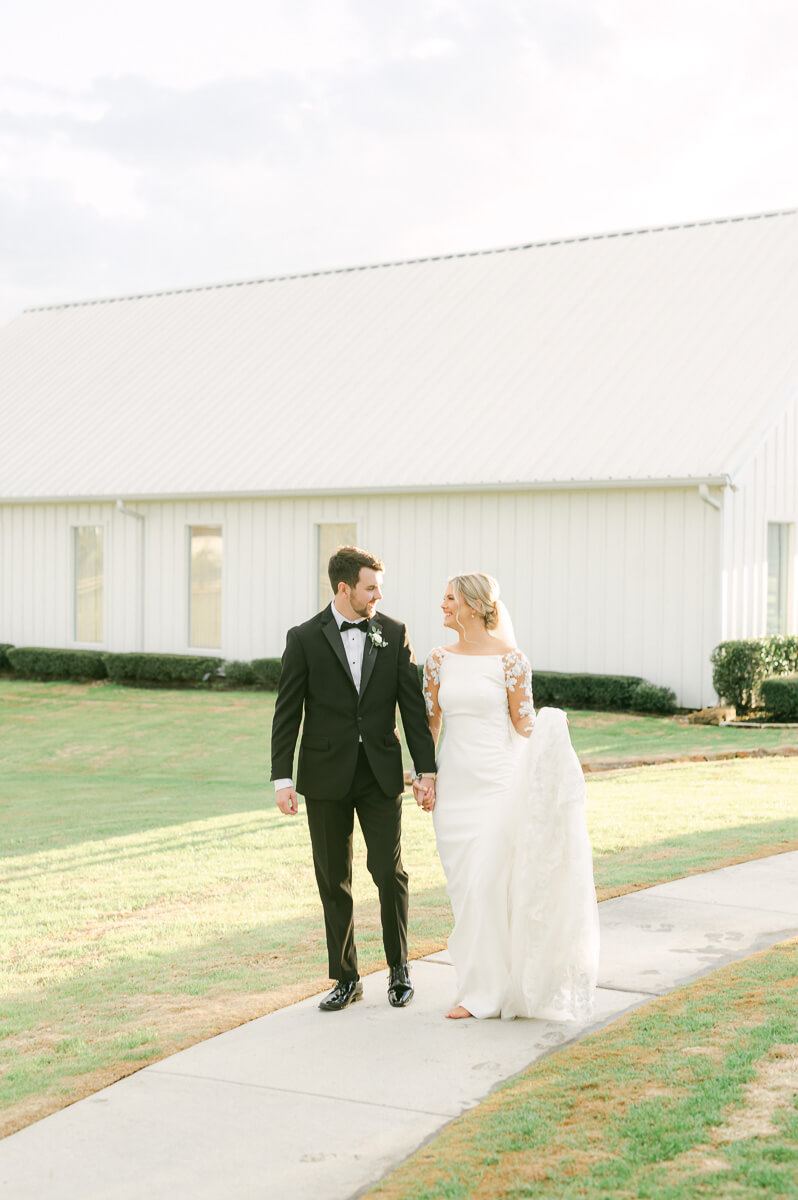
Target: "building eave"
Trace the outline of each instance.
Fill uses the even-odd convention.
[[[0,497],[0,504],[68,504],[117,503],[121,498],[126,503],[150,503],[165,502],[325,498],[341,496],[385,496],[528,492],[535,491],[567,491],[696,488],[700,486],[723,488],[733,486],[730,474],[682,477],[591,479],[516,481],[322,488],[264,489],[229,491],[142,492],[120,491],[89,495],[85,494]]]

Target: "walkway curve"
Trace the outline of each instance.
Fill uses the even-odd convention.
[[[454,993],[453,972],[444,951],[412,964],[417,996],[406,1011],[388,1006],[384,972],[365,977],[365,1000],[338,1014],[319,1013],[316,997],[265,1016],[165,1059],[0,1141],[0,1196],[21,1200],[236,1200],[347,1200],[361,1193],[451,1121],[517,1072],[654,998],[798,933],[798,850],[676,880],[601,903],[602,942],[600,981],[594,1020],[587,1026],[536,1021],[445,1021],[442,1016]]]

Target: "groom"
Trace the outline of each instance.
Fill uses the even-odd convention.
[[[401,748],[396,726],[397,703],[417,775],[424,777],[419,793],[434,796],[435,748],[429,728],[415,660],[404,625],[374,610],[382,596],[383,562],[356,547],[340,547],[328,562],[333,602],[319,614],[288,631],[272,729],[272,772],[278,809],[288,816],[297,814],[297,791],[305,796],[316,878],[324,912],[330,975],[337,984],[319,1006],[323,1011],[339,1011],[363,996],[354,938],[352,891],[352,841],[355,811],[366,843],[368,868],[379,891],[384,948],[389,969],[388,997],[394,1007],[404,1007],[414,995],[407,964],[408,877],[402,865],[400,844],[403,777]],[[304,718],[295,791],[292,762],[304,708]]]

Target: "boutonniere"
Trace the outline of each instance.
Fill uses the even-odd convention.
[[[368,630],[368,635],[373,645],[378,649],[386,647],[389,643],[385,640],[379,627],[374,626],[370,626]]]

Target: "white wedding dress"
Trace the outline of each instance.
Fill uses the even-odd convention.
[[[456,1001],[476,1017],[532,1017],[562,1021],[585,1019],[591,1012],[597,975],[599,934],[590,845],[585,824],[585,790],[582,770],[570,742],[564,712],[544,708],[534,719],[529,661],[517,650],[504,655],[464,655],[438,648],[426,658],[423,690],[429,713],[444,718],[439,746],[434,827],[455,921],[448,943],[457,978]],[[517,711],[534,729],[528,740],[517,733],[510,718],[510,696]]]

